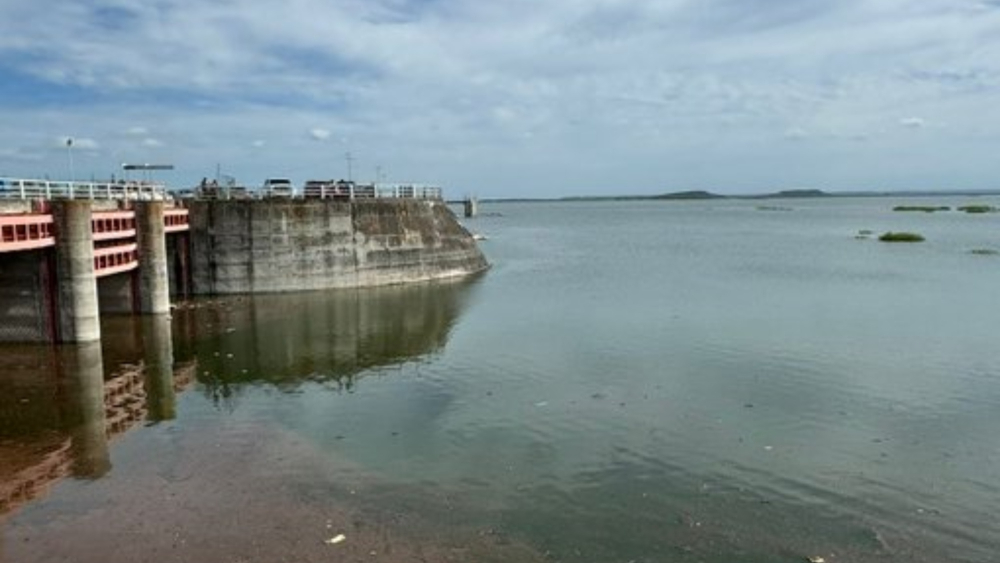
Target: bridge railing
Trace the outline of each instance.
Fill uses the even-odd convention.
[[[0,199],[18,199],[22,200],[43,199],[80,199],[103,200],[167,200],[172,199],[163,183],[140,181],[90,182],[61,181],[0,177]]]
[[[374,187],[375,197],[386,198],[438,199],[442,199],[442,192],[441,187],[413,184],[376,184]]]

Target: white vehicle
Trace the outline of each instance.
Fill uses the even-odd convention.
[[[285,178],[267,178],[264,183],[261,190],[261,196],[265,198],[291,198],[294,194],[294,187],[290,180]]]

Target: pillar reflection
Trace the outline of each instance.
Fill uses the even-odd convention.
[[[65,422],[71,438],[70,452],[72,460],[71,470],[73,475],[81,478],[96,479],[106,474],[111,467],[108,443],[103,360],[101,344],[95,342],[66,347],[60,350],[59,365],[67,394]]]
[[[146,395],[147,420],[154,422],[174,419],[176,415],[176,392],[174,376],[174,357],[171,321],[169,315],[150,315],[143,318],[142,337],[145,366],[144,386]]]

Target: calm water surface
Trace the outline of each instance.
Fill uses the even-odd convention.
[[[482,245],[494,269],[474,281],[417,287],[200,301],[175,311],[171,320],[106,318],[104,349],[4,346],[0,368],[0,471],[4,516],[0,561],[341,561],[794,562],[820,556],[829,562],[996,561],[1000,538],[1000,358],[996,345],[1000,324],[1000,257],[971,254],[971,249],[1000,249],[1000,214],[893,213],[893,204],[955,205],[1000,200],[953,197],[927,200],[861,199],[718,202],[486,204],[468,227],[489,237]],[[893,245],[855,236],[862,231],[916,230],[928,239],[920,245]]]

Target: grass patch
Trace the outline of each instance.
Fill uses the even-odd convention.
[[[931,213],[939,211],[949,211],[952,209],[947,206],[929,206],[907,205],[900,205],[893,208],[893,211],[900,212],[920,212]]]
[[[1000,255],[1000,251],[992,249],[988,249],[978,248],[976,249],[970,250],[970,254],[977,255]]]
[[[995,207],[988,205],[976,204],[978,205],[969,205],[958,207],[958,210],[961,211],[972,214],[988,213],[998,211]]]
[[[917,233],[905,232],[886,232],[879,237],[879,240],[883,242],[922,242],[925,240],[923,236]]]

